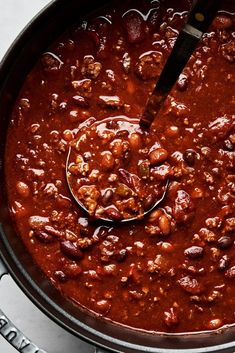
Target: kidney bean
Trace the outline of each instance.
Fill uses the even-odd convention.
[[[233,237],[227,236],[223,236],[218,239],[217,244],[220,249],[227,249],[231,247],[232,247],[232,246],[234,242],[232,238]]]
[[[127,185],[131,188],[133,185],[133,178],[131,174],[132,173],[130,173],[124,169],[120,168],[118,171],[120,176],[121,181]]]
[[[117,130],[116,136],[117,138],[126,139],[127,139],[127,138],[129,134],[128,130],[119,130],[118,132]],[[122,142],[123,148],[124,151],[129,148],[129,144],[128,142],[123,140]]]
[[[55,238],[51,235],[44,231],[37,229],[33,232],[35,238],[40,242],[45,244],[49,244],[55,242]]]
[[[100,300],[95,303],[95,309],[98,313],[103,314],[107,314],[107,313],[110,309],[111,308],[111,304],[106,300]]]
[[[150,152],[149,157],[150,163],[151,165],[155,165],[160,164],[166,160],[168,156],[168,152],[164,149],[162,148],[158,148]]]
[[[107,151],[108,152],[103,152],[102,155],[101,162],[101,166],[103,170],[108,171],[112,170],[114,167],[115,161],[113,156],[111,152]]]
[[[107,205],[110,201],[111,203],[112,197],[113,199],[113,194],[114,194],[112,189],[106,189],[106,190],[102,197],[102,203],[103,205]]]
[[[171,230],[171,226],[170,221],[166,215],[164,213],[161,217],[160,215],[159,222],[159,227],[163,235],[165,235],[165,236],[170,234]]]
[[[59,207],[60,207],[68,209],[72,206],[72,203],[70,198],[63,196],[65,195],[58,194],[57,198],[56,196],[56,201]]]
[[[19,181],[16,185],[16,189],[18,193],[21,197],[26,198],[30,195],[30,190],[27,184],[23,182],[21,182]]]
[[[23,99],[20,99],[19,106],[20,107],[22,111],[27,112],[29,111],[31,106],[30,103],[29,99],[25,98],[21,98]],[[37,130],[35,131],[33,127],[31,130],[33,133],[32,129],[33,130],[36,132]],[[37,125],[41,126],[38,124],[37,124]],[[36,125],[35,123],[34,125]]]
[[[60,248],[62,253],[68,257],[68,258],[76,260],[79,260],[83,258],[83,254],[75,244],[70,241],[66,240],[60,243]]]
[[[225,277],[229,279],[234,279],[235,277],[235,266],[232,266],[232,267],[228,269],[225,273]]]
[[[195,163],[197,155],[195,151],[192,149],[188,149],[184,152],[183,157],[185,161],[189,166],[193,166]]]
[[[203,292],[203,288],[201,284],[195,279],[188,276],[186,276],[177,281],[183,290],[184,289],[187,292],[194,295],[195,294],[199,294]]]
[[[76,234],[68,229],[66,229],[65,232],[65,239],[71,241],[71,242],[75,242],[77,240],[78,234]]]
[[[54,237],[61,238],[63,237],[63,232],[55,229],[55,228],[49,225],[45,225],[44,229],[45,229],[46,232]]]
[[[88,108],[89,106],[89,104],[86,98],[83,97],[78,95],[74,95],[76,96],[72,96],[74,97],[72,98],[74,103],[76,104],[76,106],[83,108]]]
[[[176,326],[179,322],[178,316],[173,307],[172,306],[169,310],[165,311],[164,312],[164,320],[165,324],[169,327]]]
[[[146,23],[145,22],[138,12],[129,10],[123,18],[123,22],[127,37],[129,43],[138,43],[142,41],[145,38],[147,31]]]
[[[144,197],[143,203],[143,207],[146,212],[148,210],[153,206],[155,199],[153,194],[149,194],[145,199]]]
[[[222,15],[217,15],[212,24],[214,28],[220,30],[227,29],[231,27],[233,23],[232,19],[228,16],[224,15],[220,14]]]
[[[122,215],[121,214],[117,209],[113,207],[110,207],[106,209],[105,212],[109,218],[113,219],[114,220],[118,220],[122,219]]]
[[[193,246],[188,248],[184,251],[185,256],[187,256],[187,257],[192,259],[199,258],[203,256],[204,250],[202,247],[197,246]]]
[[[41,60],[42,66],[44,67],[45,71],[50,72],[56,72],[62,67],[63,63],[58,56],[57,57],[54,53],[48,52],[47,52],[42,55]]]

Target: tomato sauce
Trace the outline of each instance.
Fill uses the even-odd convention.
[[[209,31],[205,35],[154,122],[149,133],[129,128],[127,123],[123,134],[117,128],[114,134],[94,134],[92,144],[88,137],[91,126],[105,119],[114,120],[121,116],[134,122],[140,115],[182,27],[192,4],[189,0],[173,1],[130,1],[116,2],[70,29],[51,45],[28,75],[13,109],[6,147],[6,183],[9,199],[9,207],[18,233],[25,245],[25,250],[32,255],[32,261],[44,271],[46,277],[69,299],[96,315],[136,329],[163,332],[183,332],[211,330],[235,323],[235,175],[234,171],[235,153],[235,9],[225,8],[219,12]],[[102,210],[109,209],[106,213],[113,219],[129,217],[135,206],[135,193],[147,190],[140,202],[150,208],[155,185],[169,180],[168,190],[162,203],[142,220],[124,224],[91,220],[72,197],[66,181],[66,161],[70,147],[76,145],[81,128],[87,135],[75,158],[75,189],[84,177],[94,188],[89,190]],[[143,147],[143,141],[145,134],[151,135]],[[143,168],[137,167],[145,161]]]

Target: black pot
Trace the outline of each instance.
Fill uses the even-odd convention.
[[[89,13],[94,9],[103,5],[106,1],[84,0],[55,0],[50,3],[26,28],[15,41],[0,65],[0,195],[0,277],[8,271],[26,295],[49,317],[71,333],[91,343],[97,347],[97,352],[103,352],[107,351],[137,353],[137,352],[168,353],[172,352],[187,353],[225,352],[230,353],[235,352],[235,326],[214,332],[187,334],[158,334],[146,333],[120,326],[108,321],[103,321],[74,305],[60,294],[34,264],[19,236],[15,233],[9,213],[5,188],[4,167],[5,141],[11,110],[26,75],[31,69],[40,55],[48,46],[59,35],[70,25]],[[0,310],[0,333],[14,346],[21,352],[34,353],[43,352],[21,334]]]

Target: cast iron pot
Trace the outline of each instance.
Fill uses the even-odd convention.
[[[103,6],[107,0],[54,0],[26,27],[11,47],[0,65],[0,278],[5,274],[9,273],[27,296],[33,302],[49,317],[69,332],[93,344],[96,348],[97,353],[113,352],[140,353],[146,352],[153,353],[207,353],[212,352],[223,353],[231,353],[235,351],[235,327],[233,326],[214,332],[208,332],[192,334],[168,334],[146,333],[117,325],[100,319],[74,305],[63,297],[52,285],[45,276],[33,262],[26,250],[20,238],[15,232],[8,210],[7,200],[4,177],[4,165],[5,143],[11,109],[26,75],[31,69],[42,52],[46,50],[49,44],[69,26],[98,7]],[[28,353],[45,353],[23,335],[0,310],[0,332],[19,352]]]

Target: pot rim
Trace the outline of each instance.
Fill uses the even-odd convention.
[[[128,352],[171,353],[169,352],[187,353],[230,352],[234,351],[235,345],[234,336],[232,341],[220,344],[207,346],[198,348],[187,348],[179,349],[159,348],[143,346],[115,338],[98,331],[94,329],[90,326],[69,315],[65,310],[57,305],[36,283],[30,276],[17,257],[7,237],[6,233],[0,219],[0,254],[12,277],[27,297],[43,312],[55,322],[74,335],[90,343],[110,351],[121,352],[120,349],[123,349]],[[35,29],[41,27],[40,23],[44,22],[45,18],[55,11],[59,11],[58,8],[67,2],[65,0],[52,0],[26,25],[13,42],[3,57],[0,63],[0,97],[10,76],[12,63],[14,63],[16,54],[23,46],[27,39],[31,36]],[[212,341],[215,335],[221,335],[231,328],[235,328],[234,324],[215,331],[192,332],[186,333],[154,333],[156,335],[166,338],[197,338],[205,339],[205,336]],[[68,322],[74,322],[77,327],[79,327],[79,331],[75,330]],[[152,333],[131,329],[139,334],[143,333],[149,335],[154,334]],[[125,330],[130,329],[125,326],[117,325]],[[0,164],[0,172],[3,172]],[[68,318],[67,323],[64,318]],[[3,162],[2,156],[0,161]]]

